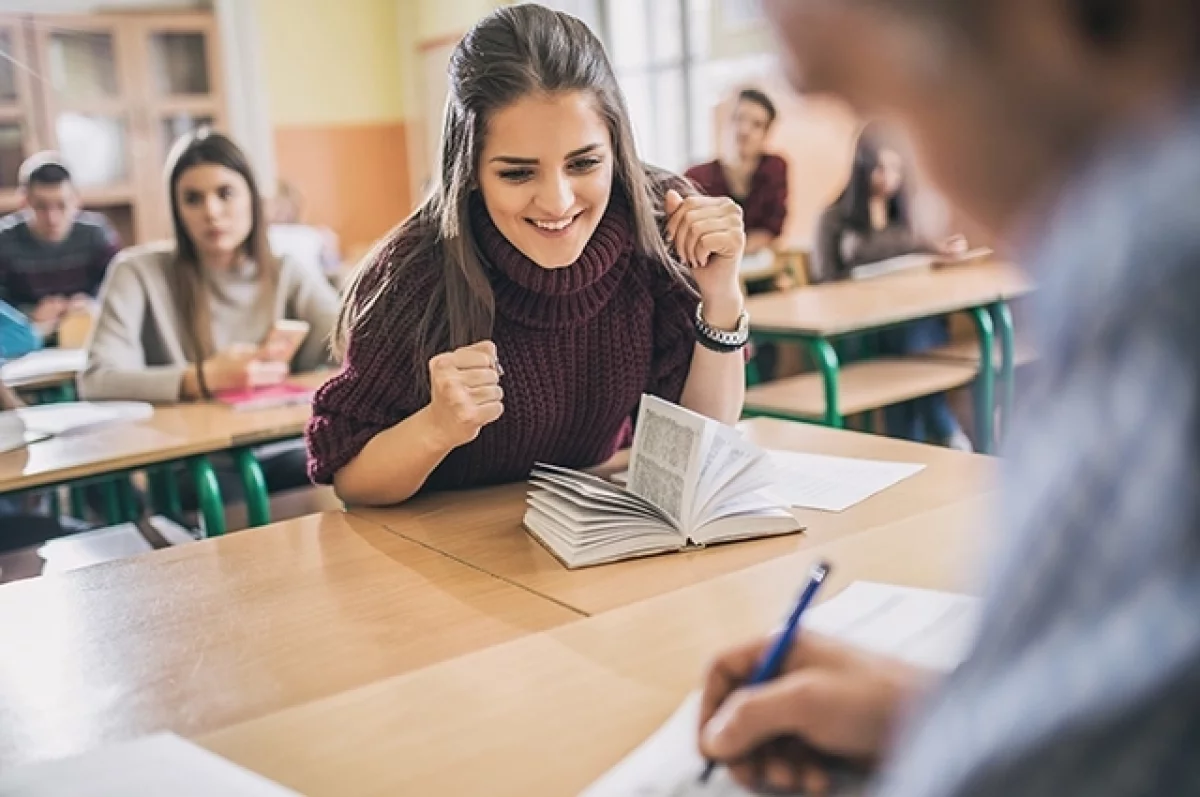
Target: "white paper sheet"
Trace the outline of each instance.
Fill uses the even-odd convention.
[[[81,349],[48,348],[33,352],[17,359],[9,361],[0,366],[0,380],[7,382],[19,382],[55,374],[82,371],[86,364],[86,351]]]
[[[14,411],[20,418],[28,430],[56,436],[85,431],[101,426],[122,422],[130,422],[148,419],[153,415],[153,406],[143,402],[132,402],[112,401],[108,402],[67,402],[46,404],[22,408]]]
[[[0,794],[4,797],[154,797],[214,797],[300,797],[297,793],[276,784],[173,734],[162,733],[106,748],[101,748],[80,756],[21,767],[0,773]]]
[[[894,656],[914,664],[934,669],[951,670],[965,656],[977,622],[977,600],[964,596],[857,581],[830,600],[807,612],[802,631],[814,630],[877,653]],[[583,793],[580,797],[745,797],[750,794],[733,783],[719,767],[707,784],[700,784],[698,778],[705,765],[696,746],[700,694],[694,692],[658,731]],[[839,794],[852,795],[854,790],[842,790]]]
[[[770,463],[776,474],[776,484],[768,491],[784,505],[836,512],[841,512],[923,470],[925,466],[918,464],[847,458],[805,453],[773,450],[769,452]]]
[[[38,550],[38,554],[45,562],[43,573],[62,572],[151,552],[153,548],[133,523],[124,523],[117,525],[71,535],[46,542]],[[173,546],[197,541],[185,529],[167,518],[156,516],[148,520],[163,539]]]

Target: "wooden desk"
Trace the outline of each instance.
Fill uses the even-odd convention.
[[[825,423],[840,427],[845,420],[836,402],[827,399],[837,394],[839,358],[830,341],[841,336],[885,328],[910,321],[964,311],[970,312],[978,332],[982,354],[976,393],[976,411],[981,451],[990,452],[993,444],[994,370],[986,353],[991,351],[995,332],[999,333],[1002,351],[1000,378],[1005,403],[1011,402],[1013,373],[1013,323],[1007,302],[1033,290],[1030,281],[1015,267],[997,262],[948,267],[928,271],[897,274],[866,281],[829,283],[749,298],[746,303],[755,337],[801,342],[809,346],[826,384]]]
[[[75,377],[85,361],[84,352],[78,349],[49,348],[36,351],[6,363],[0,369],[0,377],[6,386],[16,390],[32,392],[60,389],[72,392]]]
[[[216,537],[224,532],[224,513],[220,489],[206,456],[229,450],[241,468],[251,525],[260,526],[269,522],[269,500],[261,470],[249,448],[268,442],[301,436],[312,409],[308,403],[273,410],[237,411],[216,402],[156,406],[153,417],[145,421],[119,424],[39,442],[17,451],[0,454],[0,494],[63,484],[128,472],[191,459],[196,469],[197,492],[208,533]],[[295,383],[316,388],[329,376],[327,372],[296,376]]]
[[[717,650],[757,634],[777,623],[811,560],[827,556],[835,565],[826,598],[856,579],[953,590],[973,587],[966,566],[981,538],[978,517],[986,502],[976,499],[856,535],[576,623],[201,737],[203,746],[311,797],[327,795],[486,794],[496,797],[576,794],[639,744],[671,714],[688,692],[697,687],[704,665]]]
[[[359,519],[329,513],[94,567],[0,587],[0,622],[7,651],[0,660],[0,767],[60,756],[163,729],[197,735],[570,621],[575,614]]]
[[[762,446],[843,456],[926,463],[927,467],[920,473],[840,514],[797,509],[796,514],[807,527],[806,533],[568,571],[521,526],[528,486],[524,484],[424,497],[390,510],[353,510],[355,514],[386,526],[394,532],[587,614],[598,613],[699,582],[849,534],[992,492],[995,463],[989,458],[892,439],[817,426],[762,419],[743,422],[751,437]]]

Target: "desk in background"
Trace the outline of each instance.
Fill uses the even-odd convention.
[[[845,423],[839,408],[838,380],[839,358],[832,342],[838,338],[865,332],[877,331],[917,320],[964,311],[970,313],[977,329],[981,353],[976,394],[976,411],[980,434],[980,448],[986,453],[993,449],[994,369],[990,355],[996,331],[1001,343],[1000,383],[1006,405],[1011,403],[1014,362],[1014,331],[1008,302],[1033,290],[1029,281],[1014,266],[992,262],[982,264],[945,267],[929,271],[898,274],[867,281],[828,283],[789,291],[752,297],[746,302],[755,339],[799,342],[808,346],[822,374],[825,392],[825,424],[837,427]]]

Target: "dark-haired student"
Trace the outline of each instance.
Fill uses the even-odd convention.
[[[813,279],[817,282],[847,278],[854,267],[904,255],[949,251],[956,243],[936,244],[917,234],[910,213],[910,198],[907,183],[908,167],[899,151],[888,145],[884,131],[877,125],[868,125],[859,136],[848,184],[839,198],[823,213],[818,226]],[[912,440],[937,442],[959,450],[971,450],[971,442],[955,417],[944,394],[936,394],[885,409],[888,433]],[[935,318],[912,322],[880,334],[881,353],[900,356],[925,352],[949,341],[948,321]]]
[[[43,335],[52,335],[61,319],[72,309],[92,304],[110,262],[120,247],[118,235],[102,215],[81,210],[80,196],[67,168],[53,152],[42,152],[24,161],[18,173],[23,209],[0,220],[0,297],[27,314]]]
[[[638,160],[625,104],[602,45],[582,22],[536,4],[501,7],[476,25],[457,46],[450,61],[450,89],[441,147],[442,178],[431,197],[380,246],[349,290],[338,338],[346,348],[345,370],[318,391],[308,434],[313,479],[333,484],[343,499],[357,504],[393,504],[427,488],[457,488],[524,479],[537,461],[575,467],[600,464],[627,444],[640,395],[649,392],[727,423],[738,419],[744,395],[742,348],[749,332],[737,273],[745,241],[740,208],[729,199],[687,196],[684,180],[650,170]]]
[[[766,152],[766,139],[777,118],[776,105],[763,91],[745,88],[739,94],[731,116],[732,145],[721,158],[691,167],[685,174],[705,195],[730,197],[743,208],[747,240],[742,265],[742,277],[752,284],[763,274],[773,275],[775,253],[773,248],[781,235],[787,212],[788,190],[787,163],[782,157]]]
[[[207,399],[218,393],[284,379],[290,371],[312,371],[329,361],[327,343],[338,313],[337,293],[317,270],[271,253],[260,192],[245,155],[229,138],[203,128],[176,141],[168,162],[168,193],[174,228],[174,241],[126,249],[115,259],[101,293],[99,314],[77,386],[83,399],[134,400],[163,404]],[[304,444],[297,440],[293,446],[272,446],[261,460],[269,492],[308,485]],[[307,321],[311,331],[291,363],[273,362],[263,347],[275,321],[286,318]],[[218,467],[225,491],[234,489],[233,467]]]

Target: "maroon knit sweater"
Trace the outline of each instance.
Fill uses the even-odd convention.
[[[687,376],[696,339],[692,320],[697,301],[661,264],[634,254],[628,207],[616,195],[578,261],[566,269],[545,270],[524,256],[498,231],[480,202],[472,203],[472,227],[486,259],[495,295],[496,312],[493,336],[504,371],[505,409],[501,418],[483,429],[476,440],[451,452],[425,483],[425,489],[459,488],[525,479],[536,461],[576,468],[592,466],[607,460],[629,439],[631,420],[644,391],[677,403]],[[317,392],[308,429],[309,475],[315,482],[327,484],[372,438],[428,405],[429,393],[411,375],[413,330],[432,293],[440,264],[433,262],[374,314],[384,333],[351,339],[342,372]]]

